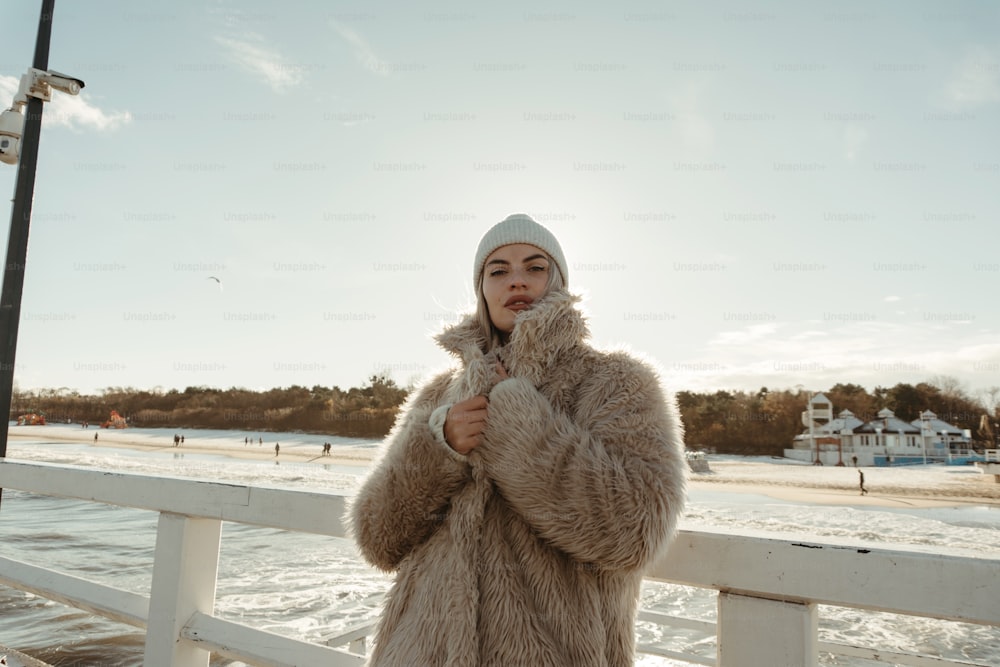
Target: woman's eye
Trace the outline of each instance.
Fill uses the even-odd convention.
[[[495,269],[491,271],[489,275],[492,277],[501,276],[505,274],[507,272],[503,269]]]
[[[543,266],[533,266],[529,268],[529,271],[539,271],[543,272],[547,270],[547,267]]]

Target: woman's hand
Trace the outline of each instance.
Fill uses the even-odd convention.
[[[449,410],[446,416],[444,427],[445,440],[451,448],[462,455],[466,455],[482,443],[482,434],[486,426],[488,415],[488,402],[486,396],[480,395],[453,405]],[[502,363],[497,360],[495,367],[497,378],[494,384],[510,377]]]
[[[488,402],[485,396],[480,395],[455,404],[448,410],[444,426],[445,439],[449,446],[460,454],[466,455],[482,443],[482,434],[486,426]]]

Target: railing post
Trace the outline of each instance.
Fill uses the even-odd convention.
[[[816,667],[818,659],[818,618],[816,605],[811,603],[788,602],[724,592],[720,592],[718,598],[717,647],[717,667]]]
[[[182,629],[195,610],[212,616],[214,609],[221,538],[221,519],[196,519],[164,512],[159,517],[151,588],[144,661],[144,667],[208,667],[210,653],[192,642],[180,639]]]

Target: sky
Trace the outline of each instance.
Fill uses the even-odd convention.
[[[450,364],[431,338],[474,304],[471,265],[478,240],[491,225],[514,212],[528,213],[556,233],[567,257],[570,289],[582,296],[595,346],[631,349],[657,365],[668,388],[679,390],[827,389],[840,381],[875,387],[953,376],[972,394],[1000,383],[1000,250],[997,227],[1000,217],[1000,9],[993,2],[772,3],[708,2],[542,3],[262,2],[59,2],[55,6],[49,67],[86,81],[79,97],[58,93],[45,105],[15,370],[17,387],[99,391],[104,388],[360,386],[378,372],[409,385]],[[7,105],[32,58],[41,2],[4,3],[0,11],[0,105]],[[13,193],[17,167],[0,164],[0,186]]]

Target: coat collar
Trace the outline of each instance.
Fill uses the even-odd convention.
[[[507,344],[495,353],[503,361],[510,375],[528,378],[537,386],[545,378],[547,369],[553,364],[561,353],[584,342],[589,336],[589,331],[584,317],[575,306],[581,298],[562,290],[554,290],[516,317],[514,329]],[[441,347],[464,361],[466,365],[483,358],[487,341],[474,315],[468,315],[459,323],[446,329],[435,337]]]

